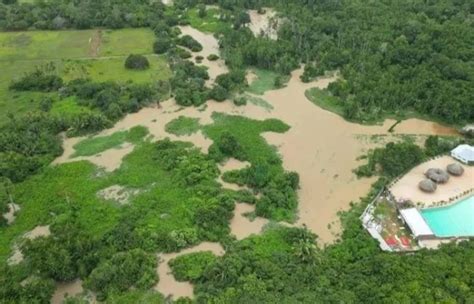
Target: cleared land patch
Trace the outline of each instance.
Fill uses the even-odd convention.
[[[152,31],[148,29],[124,29],[122,30],[101,30],[100,39],[100,45],[95,45],[96,50],[91,54],[91,44],[95,41],[93,37],[98,37],[99,30],[38,31],[18,32],[0,32],[0,94],[0,125],[6,121],[8,113],[19,114],[39,108],[39,100],[45,96],[56,97],[57,93],[17,92],[9,91],[8,87],[12,80],[18,79],[26,73],[33,71],[37,66],[42,66],[52,61],[56,67],[56,72],[67,81],[75,79],[88,77],[95,81],[113,81],[124,82],[128,81],[141,82],[149,82],[167,79],[171,76],[171,72],[164,57],[153,55],[152,44],[155,38]],[[124,64],[125,59],[130,53],[147,55],[151,68],[144,71],[133,71],[125,69]]]

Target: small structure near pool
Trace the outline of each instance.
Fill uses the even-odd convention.
[[[467,165],[474,165],[474,146],[463,144],[464,145],[460,145],[451,151],[451,156],[457,160]]]
[[[438,168],[431,168],[426,171],[425,176],[429,179],[438,184],[443,184],[448,182],[449,180],[449,174],[443,170]]]
[[[448,173],[454,176],[462,176],[464,172],[464,168],[458,163],[452,163],[447,166],[447,169]]]
[[[421,190],[424,192],[431,193],[435,192],[437,188],[437,184],[430,179],[425,179],[421,181],[418,186],[419,186],[420,190]]]
[[[434,237],[434,233],[426,222],[423,217],[420,213],[416,208],[409,208],[405,209],[398,210],[405,224],[407,224],[411,231],[415,239],[431,238]]]

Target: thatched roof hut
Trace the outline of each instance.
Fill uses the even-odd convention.
[[[449,174],[443,170],[438,168],[430,168],[425,174],[426,177],[439,184],[441,184],[446,183],[449,179]]]
[[[458,163],[452,163],[447,166],[447,172],[452,175],[455,176],[460,176],[464,173],[464,169],[463,166]]]
[[[423,179],[419,184],[419,189],[423,191],[424,192],[431,193],[435,192],[437,188],[437,184],[430,179]]]

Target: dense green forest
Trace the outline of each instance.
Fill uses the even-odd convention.
[[[97,81],[87,78],[68,81],[61,76],[54,64],[41,65],[10,83],[8,90],[11,94],[38,93],[38,109],[25,114],[11,113],[0,129],[0,214],[5,212],[9,203],[18,202],[26,213],[12,228],[0,216],[0,303],[49,303],[57,282],[69,282],[80,277],[85,288],[95,292],[99,300],[109,303],[164,303],[168,301],[151,289],[160,279],[156,273],[156,253],[178,251],[205,241],[220,242],[227,252],[222,257],[201,253],[180,256],[169,264],[177,280],[190,281],[195,285],[195,300],[181,299],[178,303],[409,303],[474,303],[474,241],[445,245],[438,250],[399,255],[382,252],[361,225],[359,217],[365,207],[387,182],[429,157],[445,153],[461,141],[429,137],[423,149],[410,142],[392,143],[369,152],[366,164],[355,171],[360,176],[381,176],[366,197],[352,204],[352,209],[341,214],[344,229],[340,241],[323,248],[317,246],[318,237],[305,228],[291,228],[271,223],[264,233],[238,241],[230,235],[229,223],[236,201],[256,205],[255,214],[275,221],[295,221],[299,175],[285,170],[277,153],[260,135],[265,132],[285,133],[290,127],[278,120],[259,121],[222,114],[213,115],[213,124],[205,125],[182,118],[166,126],[172,134],[191,134],[200,131],[214,142],[205,154],[186,143],[167,140],[152,142],[144,129],[112,134],[106,139],[84,141],[78,148],[85,156],[128,141],[136,146],[119,170],[105,174],[88,162],[79,162],[51,167],[50,162],[63,153],[60,134],[71,137],[91,134],[110,127],[128,114],[173,97],[181,107],[204,106],[209,100],[224,102],[247,87],[245,72],[248,67],[269,70],[280,80],[304,63],[303,81],[310,81],[329,72],[338,71],[341,77],[327,88],[347,119],[364,122],[377,121],[386,116],[422,115],[457,126],[474,120],[474,2],[465,0],[422,1],[302,0],[177,0],[170,8],[158,1],[138,0],[64,0],[30,1],[2,0],[0,4],[0,27],[3,31],[146,27],[154,31],[153,52],[165,57],[172,71],[170,79],[147,83]],[[182,36],[177,26],[193,23],[190,7],[204,17],[203,4],[218,5],[222,10],[218,25],[211,29],[219,39],[222,57],[230,71],[217,77],[212,87],[206,86],[209,76],[207,70],[187,59],[204,47],[190,36]],[[249,21],[247,8],[263,11],[265,7],[275,7],[282,21],[277,40],[254,36],[246,25]],[[19,243],[25,261],[17,265],[6,265],[15,238],[39,224],[50,224],[51,235]],[[131,204],[119,207],[104,203],[95,193],[116,184],[141,191]],[[245,169],[225,172],[223,180],[247,187],[251,190],[231,191],[223,189],[215,180],[219,175],[218,164],[231,157],[251,164]],[[52,110],[53,105],[62,100],[73,100],[83,111],[73,116],[57,115]],[[130,70],[146,70],[150,64],[146,56],[131,54],[122,64]],[[66,303],[83,303],[77,297]]]

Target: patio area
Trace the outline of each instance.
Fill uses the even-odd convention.
[[[450,164],[459,163],[450,156],[443,156],[424,163],[414,168],[404,176],[393,184],[389,189],[394,198],[397,202],[410,201],[420,207],[425,208],[434,207],[448,204],[470,193],[474,190],[474,167],[462,164],[465,172],[460,176],[449,175],[449,179],[446,183],[437,185],[437,189],[432,193],[425,192],[419,189],[418,184],[426,178],[424,174],[429,168],[438,168],[444,170]]]

